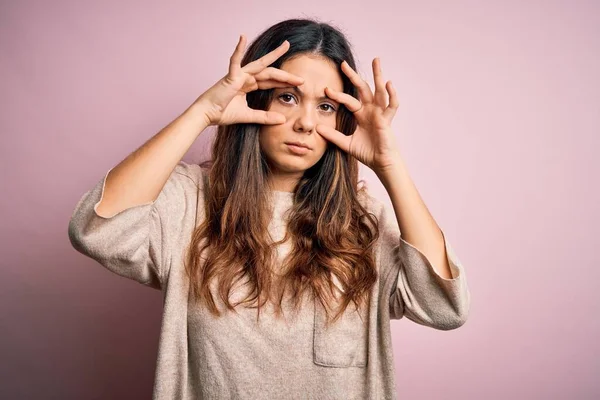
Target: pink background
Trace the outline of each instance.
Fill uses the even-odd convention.
[[[385,79],[392,79],[402,102],[393,126],[410,172],[435,219],[446,232],[465,267],[473,298],[469,322],[455,331],[437,331],[403,319],[392,323],[399,399],[588,399],[600,397],[599,248],[598,152],[600,147],[600,3],[591,1],[568,1],[342,2],[168,2],[128,1],[13,1],[0,3],[0,127],[2,276],[0,280],[0,394],[1,398],[122,399],[151,397],[161,314],[161,293],[112,274],[69,246],[67,225],[75,204],[107,171],[183,111],[201,93],[224,75],[240,32],[252,39],[267,26],[286,18],[308,16],[333,23],[345,30],[355,49],[360,72],[372,85],[371,60],[380,55]],[[183,160],[196,162],[214,131],[205,131]],[[375,175],[364,166],[361,174],[383,200],[390,201]]]

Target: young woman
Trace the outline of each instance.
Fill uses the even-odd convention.
[[[77,204],[68,228],[72,246],[117,274],[163,291],[164,309],[154,389],[154,399],[395,399],[394,369],[389,321],[405,316],[418,324],[442,330],[456,329],[466,322],[470,300],[464,269],[419,196],[395,144],[391,124],[399,103],[392,84],[383,80],[378,58],[373,61],[375,92],[356,72],[351,47],[342,33],[330,25],[304,19],[280,21],[257,37],[245,53],[246,39],[241,35],[226,75],[206,91],[176,119],[111,170]],[[182,157],[206,126],[218,125],[210,162],[200,165],[183,163]],[[393,210],[368,194],[358,180],[358,161],[372,169],[383,183],[393,203]]]

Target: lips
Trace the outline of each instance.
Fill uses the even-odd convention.
[[[291,145],[297,146],[299,147],[303,147],[309,149],[311,148],[307,145],[303,143],[297,142],[286,142],[286,144]]]

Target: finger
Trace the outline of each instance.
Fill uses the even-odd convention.
[[[266,80],[279,80],[277,81],[288,83],[288,86],[292,85],[296,86],[304,83],[304,78],[298,76],[277,68],[269,67],[260,72],[254,76],[257,81]]]
[[[387,108],[387,95],[385,87],[385,83],[382,76],[381,65],[379,58],[374,58],[372,63],[373,73],[375,85],[375,96],[374,94],[375,103],[383,109]]]
[[[350,66],[346,61],[343,61],[341,65],[342,70],[348,77],[353,84],[358,89],[360,100],[364,103],[369,103],[373,101],[373,95],[369,86]]]
[[[246,37],[242,34],[239,39],[238,43],[235,50],[233,54],[230,58],[229,73],[230,75],[234,75],[241,67],[240,67],[243,56],[243,54],[246,44]]]
[[[242,69],[243,71],[251,74],[255,74],[259,72],[271,64],[288,50],[290,46],[289,42],[286,39],[282,44],[272,51],[268,53],[262,57],[246,65]]]
[[[391,81],[387,81],[386,87],[390,97],[390,101],[389,106],[385,109],[383,114],[385,118],[387,118],[389,122],[393,119],[399,106],[399,102],[395,88],[393,86]]]
[[[262,81],[257,81],[258,87],[258,89],[264,90],[268,89],[277,88],[288,88],[290,87],[290,83],[278,81],[279,80],[260,80]]]
[[[267,125],[273,125],[285,123],[286,119],[284,115],[280,113],[271,111],[267,111],[250,109],[249,118],[247,122],[250,123],[255,123]]]
[[[335,129],[329,126],[321,124],[317,124],[315,128],[317,132],[327,140],[333,143],[340,148],[346,152],[349,152],[350,145],[352,136],[347,136]]]
[[[325,89],[325,93],[329,98],[345,105],[348,110],[354,113],[362,109],[362,105],[360,101],[354,97],[346,93],[337,91],[327,87]]]

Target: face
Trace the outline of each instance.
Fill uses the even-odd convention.
[[[335,128],[340,104],[326,97],[324,90],[326,86],[338,91],[343,91],[343,81],[336,67],[331,60],[310,55],[301,55],[282,63],[281,69],[304,78],[304,84],[294,87],[273,89],[273,97],[268,109],[283,114],[286,118],[286,123],[275,125],[261,125],[259,139],[261,149],[271,167],[272,173],[269,180],[273,190],[292,192],[305,171],[317,163],[323,155],[327,147],[327,141],[314,130],[317,124],[328,125]],[[308,148],[299,148],[288,144],[295,142],[305,144]]]

